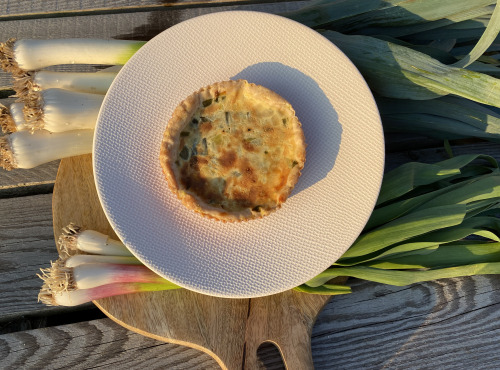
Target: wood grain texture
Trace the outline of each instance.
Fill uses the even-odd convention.
[[[50,313],[51,309],[37,302],[37,298],[42,282],[36,275],[40,268],[50,267],[50,261],[57,258],[52,230],[51,195],[38,195],[8,199],[0,199],[0,217],[2,221],[0,225],[0,321],[12,316],[28,314],[45,310]]]
[[[55,180],[59,161],[55,161],[39,166],[33,169],[19,169],[11,171],[6,171],[0,168],[0,198],[4,198],[18,196],[31,195],[29,194],[51,193]]]
[[[383,369],[421,369],[428,368],[451,369],[492,369],[500,367],[500,356],[495,349],[500,338],[499,306],[500,302],[500,276],[477,276],[442,280],[404,287],[394,287],[385,285],[355,281],[353,285],[353,293],[347,296],[335,297],[334,301],[323,310],[313,331],[312,344],[316,369]]]
[[[293,0],[159,0],[123,0],[111,1],[107,0],[89,1],[68,0],[64,1],[52,0],[45,0],[42,2],[37,2],[30,0],[0,0],[0,20],[13,19],[11,18],[22,19],[38,17],[74,16],[80,14],[130,12],[161,10],[168,8],[176,8],[212,6],[216,6],[240,4],[259,4],[273,2],[295,1]]]
[[[267,297],[258,298],[250,300],[250,307],[246,333],[245,363],[244,368],[252,369],[257,368],[259,362],[257,353],[260,345],[264,342],[270,342],[276,345],[283,359],[285,367],[289,369],[314,369],[311,348],[311,334],[316,317],[331,297],[318,295],[310,295],[293,291],[288,291],[283,293]]]
[[[0,368],[5,369],[92,369],[96,368],[109,369],[171,369],[175,370],[184,369],[221,369],[209,355],[194,349],[158,341],[132,332],[120,326],[108,319],[101,319],[75,324],[58,326],[4,335],[0,335],[0,357],[2,361]]]

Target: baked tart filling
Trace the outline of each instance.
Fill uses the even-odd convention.
[[[161,164],[169,186],[185,206],[205,216],[224,221],[240,221],[263,217],[281,206],[295,186],[305,162],[305,143],[301,126],[291,105],[279,95],[262,86],[249,83],[244,80],[219,82],[205,87],[189,96],[177,106],[167,126],[163,139],[160,156]]]

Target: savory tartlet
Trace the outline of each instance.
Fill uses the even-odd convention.
[[[164,133],[160,156],[161,165],[169,186],[185,206],[205,216],[219,220],[233,222],[263,217],[281,206],[295,186],[305,162],[305,141],[301,125],[291,105],[279,95],[262,86],[239,80],[219,82],[203,88],[189,96],[176,107]]]

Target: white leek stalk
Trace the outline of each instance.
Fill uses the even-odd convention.
[[[93,142],[94,130],[77,130],[58,133],[53,133],[43,130],[39,130],[32,134],[28,131],[18,131],[0,138],[0,166],[7,170],[18,168],[29,169],[51,161],[68,157],[91,153]]]
[[[51,132],[59,132],[84,129],[94,129],[95,127],[100,108],[104,99],[104,95],[77,92],[60,89],[48,89],[41,91],[35,95],[31,95],[31,98],[25,102],[24,114],[28,125],[33,129],[44,129]]]
[[[14,83],[14,89],[16,92],[16,96],[22,99],[27,99],[33,92],[55,88],[80,92],[105,95],[117,73],[113,72],[64,72],[38,71],[29,73],[15,78]]]
[[[117,264],[142,265],[141,261],[134,257],[124,256],[92,255],[94,254],[78,254],[68,257],[65,261],[65,267],[74,267],[79,266],[85,264],[111,264],[109,263]]]
[[[59,236],[58,241],[59,250],[66,255],[74,255],[80,253],[85,253],[101,255],[122,256],[133,256],[133,255],[124,244],[119,241],[112,239],[106,235],[93,230],[84,230],[80,227],[71,223],[62,230],[62,234]]]
[[[124,65],[137,50],[146,43],[143,41],[88,39],[63,39],[41,40],[30,40],[28,39],[20,40],[11,39],[0,45],[0,62],[3,69],[16,75],[21,75],[28,71],[38,70],[49,66],[65,64],[91,64],[114,65]]]
[[[98,299],[118,295],[144,291],[155,291],[175,289],[179,287],[155,274],[144,266],[112,264],[83,264],[73,268],[67,268],[65,259],[60,258],[47,269],[41,269],[42,274],[38,275],[44,282],[38,297],[39,301],[48,305],[57,305],[72,306]]]

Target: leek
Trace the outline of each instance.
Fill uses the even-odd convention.
[[[178,287],[168,283],[163,284],[161,283],[156,284],[152,283],[114,283],[112,284],[102,285],[94,288],[86,289],[65,290],[53,292],[48,285],[43,285],[38,296],[38,301],[49,306],[76,306],[96,300],[115,296],[135,293],[160,291],[178,289]]]
[[[500,209],[500,171],[497,161],[491,157],[482,155],[463,155],[434,164],[410,163],[401,166],[385,175],[377,205],[363,232],[355,242],[333,266],[305,284],[311,289],[319,289],[333,278],[347,276],[382,283],[401,286],[418,282],[444,278],[482,274],[500,274],[500,220],[498,216]]]
[[[11,39],[0,45],[0,62],[3,69],[16,75],[21,76],[28,71],[32,71],[55,65],[68,64],[91,64],[114,65],[122,65],[126,63],[134,53],[144,45],[145,41],[113,40],[91,39],[63,39],[41,40],[30,40],[28,39],[20,40]]]
[[[59,249],[63,255],[73,255],[81,253],[86,253],[100,255],[125,256],[133,256],[133,255],[122,242],[113,239],[106,235],[93,230],[86,230],[72,223],[63,228],[62,232],[58,239],[58,243]]]
[[[14,89],[18,98],[27,99],[33,93],[40,91],[54,88],[96,94],[105,94],[117,74],[116,72],[63,72],[41,71],[36,71],[14,78]]]
[[[327,270],[305,284],[311,287],[318,287],[334,278],[341,277],[349,277],[358,278],[379,283],[397,286],[404,286],[421,282],[449,278],[477,275],[481,275],[500,274],[500,262],[493,262],[464,265],[439,269],[421,270],[411,270],[405,271],[401,270],[387,270],[363,266],[357,266],[337,268],[332,268]]]
[[[108,236],[93,230],[85,230],[71,223],[63,229],[58,239],[58,243],[61,256],[56,262],[51,262],[51,268],[41,269],[41,274],[37,275],[44,281],[37,300],[47,305],[74,306],[94,300],[113,296],[140,292],[179,289],[180,287],[159,276],[150,270],[134,257],[122,243],[112,239]]]
[[[39,93],[31,95],[29,100],[25,102],[24,115],[28,126],[33,130],[40,129],[44,129],[51,132],[59,132],[75,130],[94,129],[96,124],[97,119],[104,97],[103,95],[70,91],[55,88],[40,91]]]
[[[29,169],[54,160],[74,156],[91,153],[93,142],[93,130],[77,130],[58,133],[53,133],[43,130],[39,130],[32,134],[28,131],[18,131],[0,138],[0,166],[6,170],[10,170],[18,168]]]

